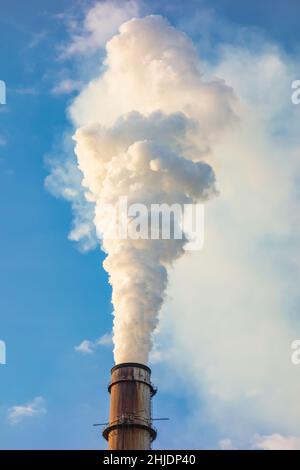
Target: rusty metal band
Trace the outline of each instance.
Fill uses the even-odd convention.
[[[109,393],[111,393],[111,388],[112,386],[117,384],[120,383],[130,382],[130,383],[134,382],[141,383],[148,386],[150,389],[150,393],[152,398],[157,392],[157,390],[151,383],[138,379],[129,379],[125,378],[127,379],[121,379],[115,380],[109,383],[108,388]]]
[[[118,429],[130,428],[137,429],[135,428],[143,429],[149,432],[151,441],[155,440],[156,436],[157,436],[157,432],[153,427],[139,423],[116,423],[111,425],[110,425],[105,428],[102,433],[103,437],[108,441],[110,432],[111,432]]]

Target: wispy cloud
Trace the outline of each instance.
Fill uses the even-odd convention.
[[[83,354],[92,354],[94,353],[94,349],[92,347],[94,343],[88,340],[84,340],[77,346],[75,346],[74,350]]]
[[[55,86],[52,89],[52,93],[55,95],[68,94],[80,90],[82,86],[82,82],[80,80],[64,79]]]
[[[232,439],[226,438],[219,441],[219,448],[222,450],[233,450],[233,444],[231,440]]]
[[[46,414],[47,412],[44,397],[38,396],[32,400],[32,401],[22,405],[17,405],[9,408],[8,413],[8,417],[9,423],[13,425],[17,424],[27,417],[31,417]]]
[[[160,348],[158,344],[154,341],[153,347],[150,353],[149,358],[149,363],[153,365],[153,364],[157,364],[161,363],[168,362],[172,356],[173,352],[171,347],[165,348]]]
[[[45,188],[55,196],[64,198],[70,201],[74,215],[74,219],[72,228],[69,234],[69,239],[73,241],[79,242],[79,247],[81,251],[85,252],[96,247],[98,242],[96,236],[93,222],[94,205],[91,201],[87,201],[84,196],[84,188],[81,184],[82,178],[82,174],[78,168],[74,159],[73,152],[73,144],[71,138],[67,135],[63,141],[62,148],[54,148],[55,156],[51,157],[47,156],[47,163],[52,170],[45,180]]]
[[[32,96],[37,95],[39,94],[39,90],[37,88],[33,87],[25,87],[20,86],[22,87],[18,87],[12,90],[19,95],[30,95]]]
[[[46,37],[47,36],[47,32],[45,31],[41,31],[41,32],[34,34],[32,39],[28,46],[28,49],[33,49],[39,45]]]
[[[75,346],[74,350],[84,355],[88,355],[94,353],[98,347],[103,346],[108,346],[112,345],[112,334],[110,333],[106,333],[98,339],[96,341],[84,340],[77,346]]]
[[[257,434],[254,438],[254,443],[253,448],[257,449],[270,450],[300,450],[300,436],[284,436],[275,432],[274,434],[262,436]]]
[[[126,2],[119,2],[112,0],[101,2],[97,2],[92,8],[87,11],[82,23],[78,22],[72,16],[71,20],[64,18],[68,25],[71,34],[71,38],[70,42],[61,48],[61,57],[67,57],[78,55],[89,54],[95,52],[98,48],[103,48],[106,42],[115,34],[122,23],[139,14],[139,8],[138,4],[135,0],[131,0]]]

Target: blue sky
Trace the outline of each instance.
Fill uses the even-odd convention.
[[[75,243],[67,240],[72,221],[72,214],[68,202],[56,198],[46,190],[44,181],[49,172],[47,161],[58,153],[62,153],[62,136],[72,128],[66,112],[73,94],[54,93],[54,87],[70,76],[73,80],[88,81],[100,67],[103,51],[86,60],[86,69],[82,71],[78,57],[62,58],[60,48],[70,41],[70,18],[80,21],[86,10],[96,2],[63,0],[29,0],[25,2],[3,0],[1,6],[0,33],[1,54],[0,77],[7,84],[7,105],[0,107],[0,135],[5,142],[0,148],[1,220],[1,253],[0,338],[7,344],[7,365],[0,367],[0,446],[5,449],[24,448],[105,448],[105,443],[92,423],[106,421],[108,414],[108,400],[107,385],[113,360],[110,344],[98,347],[95,354],[83,355],[73,349],[85,339],[93,341],[111,331],[112,321],[111,291],[102,264],[105,255],[98,249],[83,254]],[[253,1],[247,3],[233,0],[191,1],[144,2],[141,8],[145,13],[159,13],[189,34],[204,57],[214,63],[223,43],[235,45],[243,31],[243,43],[254,34],[263,41],[276,43],[283,54],[298,54],[300,35],[299,24],[300,6],[297,1]],[[160,423],[156,448],[215,448],[223,437],[223,430],[207,411],[207,403],[199,399],[195,410],[193,390],[182,381],[177,381],[178,373],[163,362],[155,366],[153,381],[158,383],[159,391],[154,404],[154,415],[171,417],[171,421]],[[27,417],[14,424],[9,419],[9,411],[13,406],[31,404],[36,397],[42,397],[46,412]],[[181,436],[189,427],[189,417],[201,416],[196,435]],[[268,433],[272,430],[262,425],[256,431]]]

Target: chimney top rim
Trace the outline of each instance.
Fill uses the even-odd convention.
[[[120,368],[133,367],[137,368],[144,369],[150,373],[151,375],[151,370],[147,365],[135,362],[126,362],[117,364],[111,369],[111,373],[116,370]]]

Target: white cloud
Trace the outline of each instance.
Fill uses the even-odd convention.
[[[103,346],[108,346],[112,345],[112,334],[110,333],[105,333],[104,335],[99,338],[96,342],[96,345]]]
[[[62,55],[66,57],[76,55],[90,54],[96,50],[104,47],[106,43],[117,31],[120,25],[125,21],[133,17],[138,16],[139,12],[138,2],[134,0],[130,0],[125,2],[120,2],[116,0],[108,0],[103,2],[98,2],[91,8],[87,12],[82,24],[72,22],[72,32],[70,44],[65,45],[62,49]]]
[[[156,364],[164,362],[166,358],[166,355],[164,351],[156,349],[153,348],[150,353],[149,358],[149,363],[152,364]]]
[[[87,340],[83,340],[78,346],[75,346],[74,350],[83,354],[93,354],[94,350],[94,345],[91,341]]]
[[[42,415],[47,413],[44,397],[38,396],[31,401],[23,405],[17,405],[9,408],[8,413],[8,419],[11,425],[17,424],[25,418],[37,416]]]
[[[299,160],[300,155],[299,110],[290,103],[290,79],[295,75],[294,62],[284,55],[274,46],[265,45],[260,51],[254,53],[244,48],[223,46],[223,55],[220,64],[210,72],[225,79],[233,88],[238,98],[236,110],[240,120],[212,148],[211,162],[216,172],[220,197],[206,206],[205,244],[203,250],[179,261],[171,275],[170,301],[162,313],[166,335],[173,334],[174,354],[168,364],[178,364],[178,368],[189,378],[208,414],[224,434],[230,432],[233,439],[242,439],[241,447],[246,444],[257,430],[275,428],[284,435],[298,435],[300,431],[300,409],[299,405],[300,377],[299,371],[290,361],[290,343],[300,329],[300,322],[292,312],[299,301],[300,248],[299,195],[297,187],[300,175]]]
[[[73,154],[74,150],[70,136],[66,135],[63,140],[62,149],[57,150],[58,155],[52,156],[46,159],[51,171],[45,180],[45,186],[47,190],[57,197],[66,199],[70,202],[74,216],[71,230],[69,234],[69,240],[79,242],[80,249],[85,252],[96,247],[97,243],[93,221],[94,211],[94,204],[86,200],[84,196],[85,190],[81,185],[82,175],[77,166]],[[56,149],[53,151],[56,153]]]
[[[98,339],[96,341],[84,340],[77,346],[75,346],[74,350],[84,355],[86,355],[93,354],[99,346],[108,346],[112,345],[112,334],[110,333],[106,333]]]
[[[300,437],[291,436],[287,436],[287,437],[277,433],[272,434],[264,436],[256,435],[254,438],[253,448],[257,449],[270,450],[300,450]]]
[[[219,441],[219,448],[222,450],[233,450],[233,444],[231,440],[231,439],[226,438]]]
[[[0,146],[5,146],[7,142],[5,138],[4,137],[0,135]]]
[[[155,333],[154,338],[154,343],[151,351],[150,352],[149,359],[149,363],[153,365],[162,363],[167,362],[172,358],[173,352],[170,348],[165,348],[158,345],[155,339],[155,336],[159,334],[159,329],[158,327]]]
[[[82,86],[82,82],[80,80],[64,79],[55,86],[53,87],[52,92],[53,94],[57,95],[64,94],[68,94],[80,90]]]

